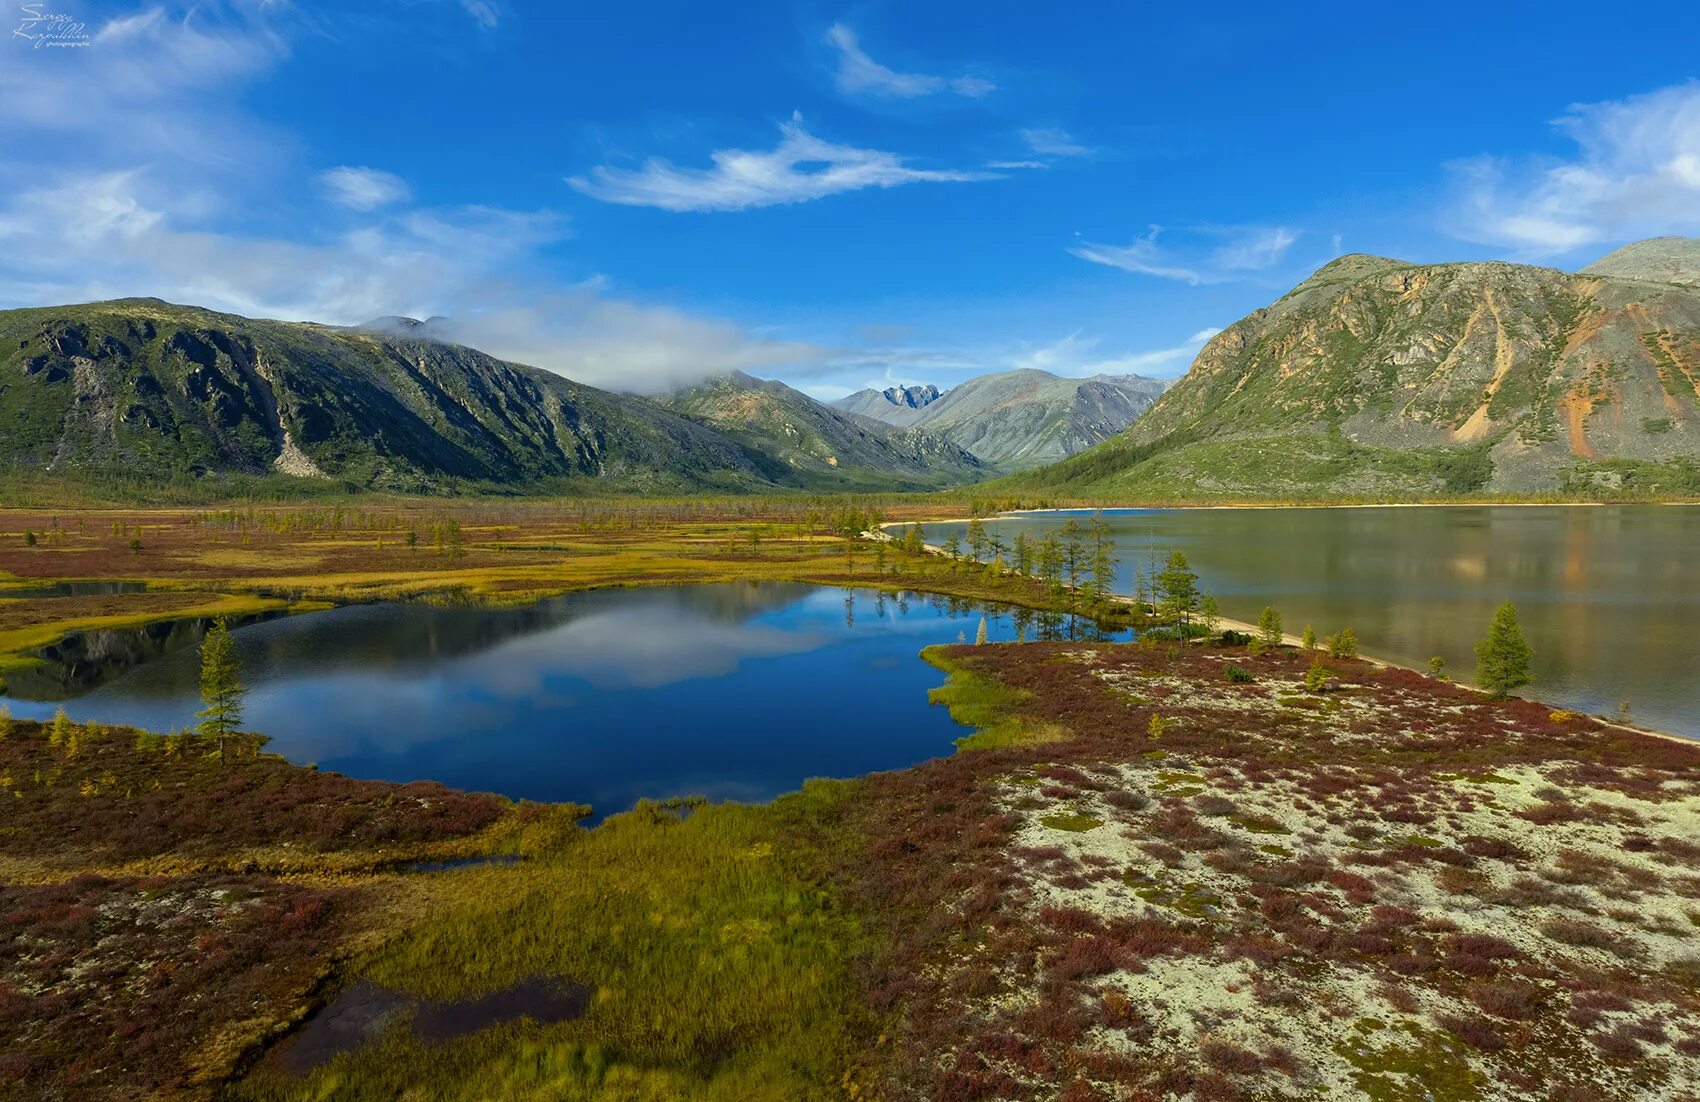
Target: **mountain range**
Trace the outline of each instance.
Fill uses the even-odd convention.
[[[935,386],[863,390],[831,403],[838,409],[889,424],[921,429],[958,445],[988,465],[1013,471],[1061,460],[1116,435],[1147,410],[1164,390],[1166,382],[1134,375],[1098,375],[1087,378],[1065,378],[1034,368],[975,377],[941,394]]]
[[[1344,256],[1328,264],[1275,303],[1234,323],[1206,344],[1189,370],[1140,419],[1113,439],[1050,467],[1013,477],[1004,486],[1110,498],[1277,497],[1349,494],[1406,498],[1487,492],[1506,494],[1700,493],[1700,239],[1661,238],[1626,246],[1577,273],[1500,261],[1419,265],[1365,254]]]
[[[418,492],[567,490],[581,485],[642,492],[926,489],[983,478],[985,465],[947,440],[839,413],[784,385],[737,374],[656,399],[611,393],[431,337],[433,324],[394,316],[352,328],[252,319],[149,299],[0,312],[0,472],[34,472],[105,484],[230,483],[286,475],[357,489]]]
[[[929,488],[975,481],[986,475],[986,464],[943,437],[918,429],[885,424],[834,409],[780,382],[757,379],[738,371],[678,390],[657,400],[665,407],[718,430],[746,448],[805,478],[835,477],[870,488]]]
[[[344,488],[415,492],[564,492],[589,488],[645,492],[937,489],[1003,475],[996,489],[1116,500],[1373,496],[1700,494],[1700,239],[1660,238],[1625,246],[1578,272],[1500,262],[1421,264],[1355,253],[1330,262],[1286,295],[1216,334],[1177,383],[1114,375],[1071,380],[1032,369],[984,375],[942,392],[932,385],[861,391],[828,405],[783,384],[734,373],[655,397],[611,393],[433,337],[433,323],[391,317],[353,328],[256,319],[143,298],[0,312],[0,475],[47,475],[140,489],[170,483],[234,487],[291,476]]]

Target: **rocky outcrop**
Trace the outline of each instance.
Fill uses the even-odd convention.
[[[1170,483],[1194,490],[1278,494],[1300,490],[1364,493],[1537,492],[1624,488],[1624,479],[1674,486],[1687,479],[1700,452],[1700,288],[1606,273],[1642,266],[1632,246],[1579,274],[1504,262],[1414,265],[1378,257],[1348,256],[1332,262],[1273,305],[1241,319],[1210,341],[1183,378],[1117,440],[1035,477],[1052,485],[1156,486],[1149,475],[1161,468]]]

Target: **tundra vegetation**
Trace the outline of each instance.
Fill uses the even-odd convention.
[[[1700,758],[1693,747],[1356,659],[1347,628],[1323,651],[1301,651],[1199,624],[1204,602],[1184,560],[1144,572],[1134,607],[1095,587],[1115,557],[1087,525],[1001,548],[986,532],[957,559],[926,551],[912,527],[876,544],[861,533],[926,516],[912,502],[489,502],[433,508],[314,506],[112,514],[0,514],[0,565],[29,596],[0,600],[0,642],[26,665],[41,644],[108,625],[400,596],[516,601],[588,585],[768,577],[913,589],[1016,604],[1033,645],[962,645],[927,652],[948,678],[933,698],[968,727],[957,753],[908,770],[811,784],[769,805],[645,803],[584,830],[584,809],[326,775],[265,753],[261,737],[232,731],[158,734],[84,724],[0,719],[0,1097],[303,1099],[1309,1098],[1681,1098],[1700,1086]],[[454,1007],[537,979],[584,990],[583,1014],[551,1023],[516,1015],[455,1037],[426,1037],[401,1009],[306,1068],[289,1058],[303,1020],[359,983]],[[35,595],[68,576],[148,581],[139,592]],[[1136,646],[1095,642],[1091,615],[1152,628]],[[419,864],[491,855],[510,860],[426,873]],[[224,667],[208,692],[240,689],[240,671]]]

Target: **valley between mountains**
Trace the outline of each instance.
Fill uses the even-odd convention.
[[[122,493],[161,486],[210,495],[253,487],[443,493],[906,491],[978,486],[1016,496],[1121,501],[1693,496],[1700,484],[1700,241],[1672,237],[1628,246],[1577,273],[1500,262],[1420,265],[1355,254],[1331,262],[1282,298],[1219,332],[1173,384],[1131,375],[1066,378],[1030,369],[980,375],[945,391],[923,385],[868,389],[827,404],[787,385],[734,372],[660,395],[614,394],[432,337],[434,324],[387,318],[357,329],[250,319],[146,299],[0,312],[0,472],[14,482],[49,476]]]

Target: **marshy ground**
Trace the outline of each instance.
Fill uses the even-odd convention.
[[[582,830],[582,809],[324,775],[238,742],[221,760],[204,741],[12,721],[0,745],[0,1098],[827,1099],[1685,1098],[1700,1095],[1700,754],[1695,747],[1356,660],[1325,660],[1327,687],[1305,689],[1311,654],[1226,647],[1052,642],[941,648],[928,655],[950,678],[937,696],[968,727],[959,753],[908,770],[816,783],[768,805],[644,805]],[[456,592],[505,601],[591,585],[761,577],[898,586],[1042,606],[1053,596],[1025,580],[844,540],[825,505],[749,518],[681,506],[516,503],[434,512],[315,508],[0,516],[0,566],[25,595],[1,601],[0,650],[27,664],[43,639],[229,607]],[[305,1016],[346,990],[386,992],[391,1011],[363,1044],[293,1061],[288,1044]],[[495,1007],[538,984],[573,993],[572,1012],[546,1022],[497,1014],[471,1032],[416,1029],[421,1007]],[[45,578],[146,580],[142,593],[41,592]],[[487,854],[510,859],[422,873],[415,866]]]

